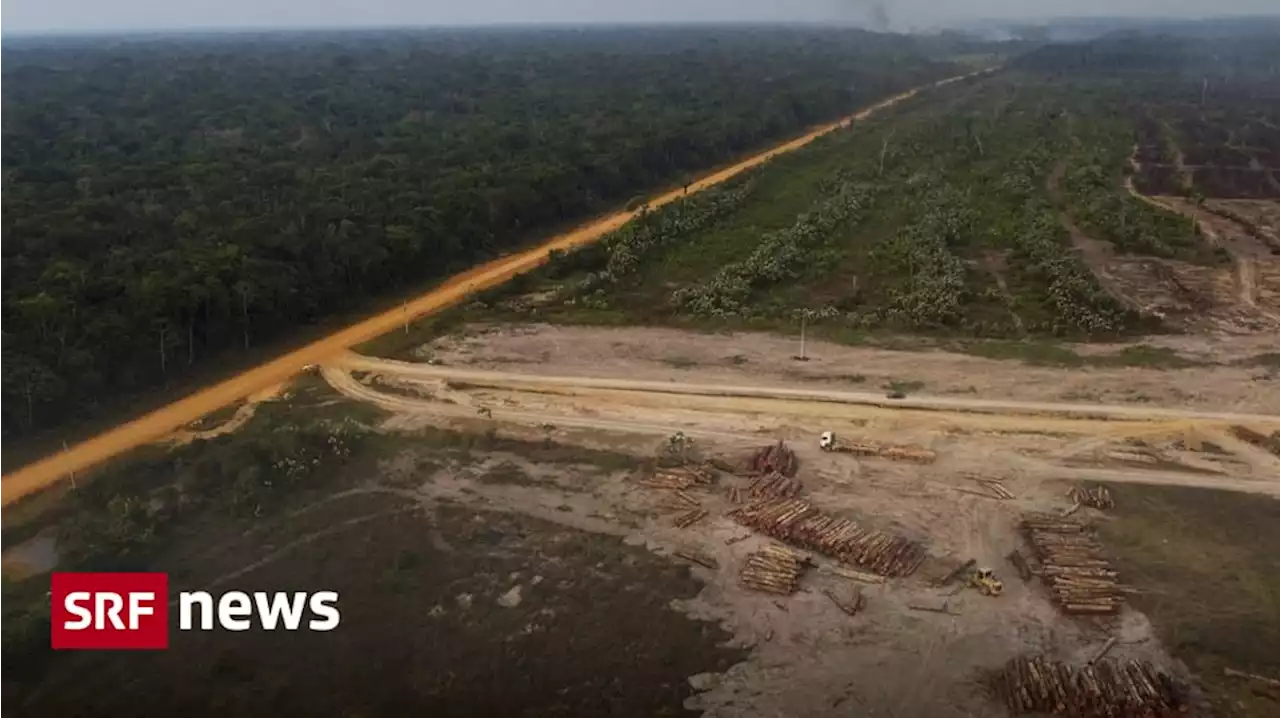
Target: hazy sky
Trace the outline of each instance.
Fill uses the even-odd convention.
[[[567,23],[737,20],[742,21],[860,21],[869,17],[867,0],[4,0],[0,27],[4,32],[214,28],[431,25],[510,23]],[[885,6],[894,29],[917,28],[982,17],[1042,17],[1054,15],[1145,15],[1184,16],[1275,13],[1277,0],[1023,0],[886,0]]]

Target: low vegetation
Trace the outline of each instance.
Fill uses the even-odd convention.
[[[720,326],[767,327],[807,320],[820,333],[838,337],[841,331],[890,330],[982,337],[1113,337],[1152,329],[1152,322],[1125,309],[1105,292],[1072,249],[1058,213],[1081,211],[1092,196],[1069,189],[1065,208],[1049,187],[1059,156],[1086,167],[1094,158],[1076,144],[1104,136],[1114,123],[1115,95],[1050,85],[1034,74],[1009,72],[935,91],[757,170],[730,193],[735,201],[708,200],[725,212],[697,212],[707,223],[675,223],[665,217],[686,212],[677,203],[641,221],[666,228],[661,242],[646,242],[644,255],[628,253],[624,276],[606,270],[622,239],[555,258],[546,270],[490,298],[533,292],[552,299],[538,306],[539,319],[593,322],[631,321]],[[1118,173],[1107,194],[1121,201],[1124,194]],[[580,274],[592,279],[604,273],[611,277],[608,284],[574,279]],[[520,307],[495,301],[498,313]]]
[[[1126,581],[1138,590],[1131,603],[1150,618],[1165,646],[1191,669],[1214,703],[1214,715],[1226,717],[1271,715],[1275,710],[1274,696],[1257,693],[1258,684],[1225,675],[1225,668],[1268,676],[1280,675],[1280,655],[1272,648],[1280,643],[1280,562],[1273,548],[1280,539],[1280,501],[1252,495],[1199,489],[1126,485],[1111,487],[1117,506],[1114,519],[1103,523],[1103,536],[1114,563]]]
[[[28,517],[21,506],[6,508],[4,543],[8,547],[46,531],[57,537],[58,570],[103,571],[148,570],[153,560],[187,531],[216,531],[228,525],[245,531],[338,488],[366,484],[375,479],[404,487],[405,482],[380,468],[379,462],[405,451],[413,452],[415,471],[424,472],[449,462],[469,464],[492,455],[516,456],[535,464],[590,466],[604,472],[634,468],[643,460],[628,454],[564,445],[550,440],[530,441],[502,436],[495,431],[468,433],[429,427],[407,433],[389,433],[372,428],[380,411],[335,398],[328,390],[312,384],[290,400],[260,405],[253,419],[234,433],[173,448],[159,445],[140,450],[84,477],[51,508]],[[4,585],[4,660],[6,671],[35,672],[47,658],[48,622],[47,583],[40,580],[6,581]],[[498,466],[481,480],[515,483],[526,479],[516,466],[508,464]]]

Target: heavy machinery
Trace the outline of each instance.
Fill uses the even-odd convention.
[[[969,581],[969,585],[977,589],[984,595],[993,597],[1001,595],[1003,588],[1003,583],[995,575],[994,571],[989,568],[978,568],[970,574]]]
[[[876,457],[925,463],[932,463],[936,458],[936,454],[929,450],[914,446],[898,446],[864,442],[851,442],[838,444],[833,431],[825,431],[820,435],[819,446],[822,451],[849,454],[857,456]]]

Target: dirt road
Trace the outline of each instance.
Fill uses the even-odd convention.
[[[500,284],[543,263],[551,250],[563,250],[593,242],[631,220],[638,212],[624,210],[551,239],[534,248],[486,263],[459,275],[398,308],[378,314],[317,341],[53,455],[3,477],[0,483],[0,505],[6,506],[71,474],[164,436],[201,417],[289,378],[308,364],[319,363],[355,345],[398,328],[407,321],[436,313],[461,301],[468,295]],[[694,193],[724,182],[779,155],[799,149],[822,136],[910,98],[922,91],[999,69],[990,69],[949,78],[895,95],[836,122],[818,127],[806,134],[699,179],[686,189]],[[661,207],[686,195],[682,187],[649,200],[649,208]]]
[[[1209,412],[1167,407],[1013,401],[955,397],[911,396],[900,399],[887,399],[883,393],[857,392],[752,386],[663,382],[575,376],[552,376],[465,369],[449,366],[436,366],[349,354],[342,357],[339,364],[350,369],[459,383],[476,387],[509,388],[547,392],[571,392],[576,389],[650,392],[673,395],[780,399],[824,403],[865,405],[896,410],[934,411],[1062,418],[1080,420],[1158,422],[1176,421],[1189,423],[1246,424],[1269,430],[1280,430],[1280,416],[1229,412]]]
[[[872,393],[751,385],[638,380],[592,376],[555,376],[420,365],[348,354],[322,370],[326,380],[342,394],[396,414],[399,418],[387,425],[403,428],[447,422],[498,422],[511,429],[541,427],[546,431],[587,429],[659,440],[677,430],[731,452],[760,443],[760,436],[811,437],[825,429],[871,441],[920,442],[941,453],[937,469],[948,477],[967,470],[1007,473],[1038,481],[1082,480],[1198,487],[1280,496],[1277,458],[1231,437],[1229,426],[1243,423],[1265,432],[1280,429],[1280,416],[1163,408],[977,399],[965,397],[911,397],[893,401]],[[1186,448],[1186,440],[1214,442],[1220,464]]]

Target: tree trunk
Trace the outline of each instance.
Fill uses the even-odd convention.
[[[249,331],[249,320],[247,310],[247,291],[241,292],[242,302],[242,315],[243,345],[245,350],[248,350],[250,346]]]
[[[159,331],[159,341],[160,363],[160,367],[163,374],[167,373],[165,343],[166,333],[166,328],[162,327]]]
[[[194,359],[194,318],[188,322],[188,366],[192,366]]]
[[[30,382],[27,382],[24,387],[24,392],[27,402],[27,428],[30,429],[34,426],[34,405],[32,388]]]
[[[882,148],[879,160],[878,177],[883,174],[885,158],[886,158],[887,150],[896,128],[892,128],[882,143]]]

